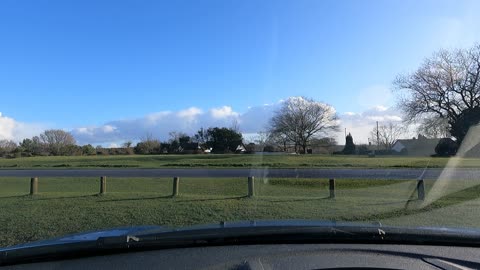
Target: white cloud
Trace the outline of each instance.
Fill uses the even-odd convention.
[[[37,135],[47,128],[44,125],[35,123],[25,123],[17,121],[10,117],[5,116],[0,113],[0,139],[4,139],[17,141],[21,141],[22,139],[31,137]]]
[[[116,127],[110,125],[106,125],[102,127],[103,131],[103,132],[108,133],[114,132],[116,129]]]
[[[198,108],[194,107],[192,107],[185,110],[180,111],[176,114],[180,117],[185,118],[193,118],[197,116],[198,115],[202,114],[202,110]]]
[[[112,142],[119,143],[127,141],[136,141],[148,134],[161,140],[168,140],[168,133],[172,131],[180,131],[188,134],[192,134],[202,127],[206,128],[218,126],[221,127],[230,127],[236,120],[242,133],[255,133],[266,130],[269,119],[281,103],[249,107],[245,113],[239,113],[235,111],[229,106],[223,106],[218,108],[214,108],[204,111],[196,107],[189,108],[175,112],[169,111],[164,111],[152,113],[140,118],[119,120],[110,121],[101,126],[95,127],[84,127],[76,128],[71,131],[79,144],[99,144],[107,146]]]
[[[90,129],[86,127],[79,127],[81,128],[77,128],[76,131],[81,134],[89,134],[91,133],[91,129]]]
[[[145,117],[147,121],[147,123],[154,123],[165,118],[171,114],[171,112],[169,111],[160,111],[162,112],[158,112],[150,114]]]
[[[222,106],[224,107],[216,108],[212,108],[210,111],[210,115],[211,113],[212,117],[219,119],[219,118],[236,117],[239,115],[238,113],[234,112],[232,108],[229,106]]]

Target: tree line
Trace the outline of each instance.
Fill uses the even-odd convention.
[[[183,153],[203,153],[207,152],[216,153],[232,153],[239,152],[244,149],[243,144],[243,137],[241,133],[234,128],[218,127],[215,127],[206,129],[202,128],[192,135],[180,132],[170,132],[170,140],[163,142],[154,138],[150,135],[145,136],[134,148],[134,152],[137,154],[165,154],[170,153],[174,154]]]
[[[24,139],[18,144],[11,140],[0,140],[0,157],[8,157],[53,156],[111,155],[142,154],[166,154],[189,153],[201,153],[205,152],[220,153],[234,153],[239,151],[239,145],[243,147],[243,138],[241,133],[231,128],[219,127],[205,129],[201,128],[197,133],[191,136],[180,132],[170,132],[170,140],[162,142],[148,135],[141,139],[135,146],[129,141],[124,143],[122,147],[112,148],[106,148],[99,146],[95,147],[90,144],[81,146],[76,144],[76,141],[71,133],[61,130],[47,130],[38,136]],[[240,151],[245,149],[240,147]]]

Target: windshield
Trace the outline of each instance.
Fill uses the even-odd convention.
[[[257,220],[280,221],[286,220],[339,221],[409,227],[457,227],[478,229],[480,225],[480,125],[480,3],[475,1],[214,1],[13,1],[0,2],[0,247],[8,246],[90,231],[124,227],[157,225],[170,228]]]

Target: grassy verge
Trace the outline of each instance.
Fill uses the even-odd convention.
[[[171,199],[172,179],[134,178],[109,178],[107,184],[107,195],[98,196],[99,178],[42,178],[39,187],[40,195],[28,196],[29,180],[22,178],[0,178],[0,246],[4,246],[58,236],[82,231],[120,226],[141,225],[149,224],[171,226],[183,226],[223,221],[271,219],[301,219],[334,220],[367,222],[376,221],[393,225],[423,225],[480,226],[479,205],[480,187],[475,183],[458,181],[450,183],[457,191],[440,196],[428,205],[416,200],[415,181],[337,180],[336,199],[328,199],[327,179],[256,179],[255,188],[256,198],[246,198],[247,188],[246,180],[238,178],[226,179],[194,179],[182,178],[180,186],[180,197]],[[432,189],[433,181],[426,181],[427,195]]]
[[[60,169],[71,168],[246,168],[259,167],[282,168],[428,168],[442,168],[448,165],[449,158],[413,157],[389,156],[370,158],[363,156],[337,156],[315,155],[217,155],[161,155],[97,156],[65,157],[38,157],[7,159],[0,159],[0,169],[27,169],[56,168]],[[464,158],[452,158],[455,162],[455,166],[470,168],[478,168],[480,164],[480,159]]]

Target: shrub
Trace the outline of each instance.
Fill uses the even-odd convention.
[[[445,157],[451,156],[455,155],[458,149],[458,146],[456,142],[449,138],[445,138],[440,140],[435,148],[435,150],[436,156]]]
[[[263,148],[263,152],[275,152],[275,147],[272,145],[267,145]]]
[[[367,155],[369,152],[368,147],[365,145],[359,145],[357,148],[357,154],[360,155]]]
[[[90,144],[82,146],[82,154],[85,155],[95,155],[96,153],[96,151],[94,147]]]
[[[245,146],[245,153],[250,154],[254,153],[255,151],[255,147],[256,147],[254,143],[250,143],[246,145]]]

